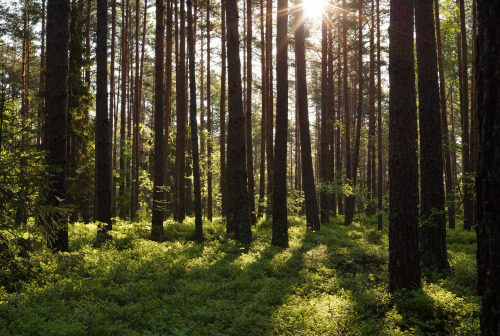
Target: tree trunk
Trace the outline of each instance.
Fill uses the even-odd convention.
[[[213,178],[212,169],[213,136],[212,131],[212,120],[211,97],[211,64],[210,66],[211,58],[211,40],[210,33],[211,35],[210,12],[211,8],[210,1],[207,1],[207,70],[207,131],[208,135],[207,148],[207,217],[210,222],[213,218],[213,186],[212,182]]]
[[[329,107],[328,100],[328,52],[327,19],[324,15],[322,18],[322,32],[321,49],[322,53],[321,64],[321,123],[320,132],[321,136],[320,157],[320,205],[321,223],[329,223],[329,197],[326,191],[327,187],[328,174],[329,170],[328,163],[328,154],[329,150],[328,137],[328,111]]]
[[[265,175],[266,135],[266,115],[267,83],[266,76],[267,72],[266,67],[265,41],[264,18],[264,0],[260,0],[260,23],[261,39],[260,43],[261,49],[261,120],[261,133],[260,156],[259,176],[260,174],[259,189],[258,216],[262,217],[264,212],[265,194]]]
[[[462,171],[464,203],[464,230],[471,230],[473,217],[472,205],[471,185],[472,181],[468,175],[471,173],[470,167],[469,146],[469,106],[468,102],[469,98],[468,93],[468,75],[467,52],[467,34],[465,22],[465,9],[464,0],[458,0],[460,9],[460,22],[461,30],[460,35],[461,41],[461,48],[459,52],[461,55],[462,64],[461,69],[461,83],[460,94],[461,106],[460,108],[462,120]]]
[[[169,134],[172,116],[172,29],[173,0],[168,0],[167,3],[166,30],[166,44],[165,67],[165,76],[166,80],[165,95],[164,118],[164,155],[163,153],[164,161],[164,186],[167,188],[166,195],[167,206],[169,211],[171,210],[170,206],[171,196],[172,194],[169,189],[171,185],[170,182],[170,151]]]
[[[226,22],[225,15],[226,11],[225,0],[221,0],[221,22],[222,20],[221,29],[221,85],[220,108],[220,113],[219,117],[220,121],[220,156],[221,174],[220,181],[221,203],[221,212],[224,217],[227,213],[227,183],[226,160],[226,87]],[[230,228],[228,222],[226,222],[227,226],[227,231],[230,232],[232,228]]]
[[[478,267],[479,293],[482,297],[480,319],[482,335],[500,335],[500,329],[500,269],[498,261],[500,257],[500,209],[498,202],[500,198],[500,181],[498,177],[500,173],[500,134],[498,130],[500,126],[500,90],[498,54],[500,53],[500,34],[498,17],[500,16],[500,5],[499,1],[483,0],[477,0],[478,23],[476,73],[479,135],[480,140],[479,155],[479,163],[476,187],[478,199],[477,203],[478,217],[477,236],[478,246]]]
[[[418,248],[418,167],[416,151],[417,147],[417,133],[413,39],[413,3],[405,0],[390,0],[389,54],[389,74],[390,86],[389,109],[389,167],[390,185],[389,206],[389,287],[391,292],[400,289],[410,289],[420,287],[421,279],[420,258]]]
[[[270,215],[272,211],[271,203],[271,195],[273,188],[273,166],[274,162],[273,153],[273,140],[272,142],[273,134],[273,68],[272,61],[273,63],[272,46],[272,25],[273,9],[272,0],[267,0],[266,5],[266,69],[267,73],[266,78],[267,79],[266,86],[266,136],[267,174],[268,178],[267,183],[267,198],[268,202],[266,208],[266,214]]]
[[[368,216],[373,216],[375,212],[373,201],[374,200],[375,174],[375,46],[374,41],[375,19],[374,0],[371,0],[371,8],[370,43],[370,57],[369,80],[369,118],[368,141],[368,159],[367,180],[368,202],[366,212]]]
[[[440,91],[441,124],[442,134],[444,142],[444,153],[443,153],[446,184],[446,192],[449,226],[451,228],[455,228],[454,192],[454,187],[451,169],[451,156],[450,152],[451,150],[448,132],[447,112],[446,103],[445,74],[444,74],[442,45],[441,34],[439,10],[439,4],[438,0],[434,0],[434,4],[436,28],[436,35],[438,58],[438,67]]]
[[[96,195],[96,221],[103,223],[105,224],[99,227],[98,236],[101,235],[107,238],[108,232],[112,229],[111,216],[111,173],[112,169],[111,162],[109,123],[107,100],[108,99],[107,82],[107,12],[107,0],[97,0],[97,42],[96,51],[97,73],[96,112],[96,128],[95,153],[96,167],[95,189]]]
[[[114,185],[114,177],[115,164],[114,155],[115,151],[113,150],[114,138],[114,126],[117,122],[117,120],[113,118],[116,103],[115,84],[115,73],[116,45],[115,41],[116,31],[116,0],[112,0],[111,39],[111,49],[110,72],[110,87],[109,114],[109,136],[110,146],[109,146],[111,162],[110,164],[111,176],[110,175],[111,181],[110,183],[111,187],[111,217],[115,217],[115,209],[116,189]]]
[[[121,10],[122,10],[121,45],[121,88],[120,125],[120,157],[119,161],[120,175],[120,184],[119,188],[120,204],[120,217],[125,219],[126,215],[125,196],[126,196],[125,165],[126,117],[127,84],[128,74],[128,54],[127,27],[125,6],[128,6],[128,1],[122,1]]]
[[[271,244],[275,246],[288,247],[287,214],[286,158],[287,149],[288,109],[288,38],[287,34],[288,16],[288,0],[278,0],[277,37],[276,41],[277,49],[277,61],[276,68],[277,90],[276,125],[274,180],[273,200],[272,205],[273,209],[272,218],[272,240]]]
[[[237,4],[236,0],[226,0],[227,22],[227,39],[229,106],[228,149],[228,163],[227,167],[228,179],[227,183],[228,201],[228,205],[227,222],[229,227],[234,229],[236,239],[241,242],[248,244],[252,242],[252,237],[248,205],[246,158],[245,157],[244,120],[242,101],[241,72],[241,66],[239,52],[238,13]]]
[[[351,121],[351,115],[349,98],[348,75],[347,43],[347,13],[343,11],[342,17],[343,51],[343,100],[345,120],[344,119],[345,133],[345,166],[347,183],[352,186],[352,182],[353,176],[352,172],[351,149],[350,131]],[[353,204],[348,196],[345,197],[345,225],[351,225],[353,214],[354,209],[352,208]],[[345,8],[345,0],[342,0],[342,7]]]
[[[377,211],[378,209],[377,224],[378,230],[382,232],[383,226],[383,202],[382,204],[383,196],[383,183],[382,154],[382,136],[383,138],[382,129],[382,115],[381,76],[381,52],[380,41],[381,37],[380,26],[380,5],[379,0],[376,0],[377,14],[377,133],[378,137],[377,140],[377,162],[378,166],[377,171]]]
[[[253,160],[252,122],[252,46],[252,0],[247,0],[247,16],[246,14],[247,22],[246,50],[247,54],[246,79],[247,83],[246,88],[246,115],[245,119],[246,131],[246,151],[247,167],[248,189],[248,194],[250,217],[250,221],[251,225],[256,225],[255,190],[255,183],[253,169],[254,169]]]
[[[180,32],[179,61],[177,65],[176,84],[176,102],[177,124],[176,147],[176,187],[175,187],[177,202],[177,221],[182,222],[185,218],[186,214],[185,199],[185,173],[186,133],[186,99],[185,94],[186,90],[185,63],[185,17],[184,0],[181,0],[180,5]]]
[[[151,238],[157,241],[161,241],[163,237],[164,204],[165,196],[162,188],[164,184],[163,177],[163,126],[164,122],[163,118],[164,88],[163,80],[164,68],[164,47],[163,43],[164,39],[164,7],[163,0],[156,0],[155,54],[155,99],[154,128],[155,132],[154,139],[154,175],[153,198],[153,206],[152,221]]]
[[[314,182],[314,176],[311,152],[311,145],[308,114],[307,90],[306,73],[304,19],[302,0],[296,0],[297,12],[296,10],[295,44],[297,75],[298,110],[299,116],[302,169],[303,187],[305,196],[307,228],[313,230],[320,230],[320,225],[318,211],[318,207]]]
[[[415,3],[415,18],[418,78],[419,110],[420,145],[420,175],[421,181],[420,224],[420,251],[422,264],[424,268],[437,270],[441,272],[449,269],[446,246],[446,224],[444,208],[444,190],[442,152],[442,143],[439,104],[439,97],[435,29],[432,0],[420,0]]]
[[[195,238],[198,243],[202,243],[203,241],[202,219],[201,198],[200,166],[198,143],[198,130],[196,112],[197,107],[196,100],[196,85],[195,62],[195,23],[193,22],[192,5],[192,0],[188,0],[187,3],[188,19],[187,17],[188,31],[189,65],[190,93],[190,123],[193,163],[194,193],[195,201]]]
[[[46,117],[45,121],[44,140],[45,149],[47,152],[46,163],[49,168],[49,186],[48,191],[44,198],[44,204],[56,207],[63,205],[66,198],[66,128],[67,92],[68,56],[68,44],[69,32],[68,28],[69,14],[69,0],[48,0],[47,7],[47,48],[46,71],[45,112]],[[58,251],[68,251],[68,225],[66,216],[61,214],[47,216],[43,222],[50,235],[48,246]]]

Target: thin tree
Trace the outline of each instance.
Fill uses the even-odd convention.
[[[69,0],[47,0],[47,47],[46,70],[45,113],[44,148],[47,152],[46,163],[49,168],[48,189],[44,198],[44,204],[56,207],[63,205],[66,198],[66,126],[67,92],[68,56],[69,32],[68,28],[69,16]],[[52,234],[48,242],[48,246],[58,251],[68,251],[68,225],[66,216],[62,214],[53,214],[44,219],[44,223]]]
[[[242,98],[241,73],[241,66],[239,52],[238,11],[236,0],[226,0],[226,7],[228,73],[228,91],[229,113],[228,138],[227,191],[228,208],[227,217],[228,227],[233,228],[237,240],[243,243],[251,243],[252,237],[248,205],[246,158],[245,155],[244,120]]]
[[[198,144],[198,129],[196,113],[197,106],[196,101],[196,85],[195,62],[195,25],[193,21],[192,4],[192,0],[188,0],[187,5],[188,42],[189,56],[189,83],[190,95],[190,123],[192,147],[193,165],[194,190],[195,204],[195,240],[200,243],[203,242],[202,217],[201,200],[200,164]]]
[[[478,219],[477,231],[478,245],[478,267],[479,293],[482,297],[480,321],[482,335],[498,335],[500,331],[500,286],[500,273],[498,261],[500,257],[500,209],[497,204],[500,197],[500,181],[498,177],[500,173],[500,134],[498,130],[500,126],[500,84],[498,75],[500,68],[498,61],[498,55],[500,51],[500,27],[498,19],[500,15],[500,2],[492,0],[477,0],[477,22],[478,26],[477,41],[476,75],[479,135],[480,140],[478,173],[476,182]]]
[[[265,191],[265,176],[266,168],[265,164],[266,158],[266,114],[267,84],[266,73],[267,75],[266,64],[265,31],[264,20],[264,0],[260,0],[260,33],[261,41],[260,39],[261,59],[261,135],[259,175],[260,175],[259,186],[258,217],[262,217],[264,213]]]
[[[185,15],[184,0],[180,0],[180,18],[179,22],[180,26],[179,47],[179,61],[177,65],[176,84],[176,105],[177,123],[176,146],[176,169],[175,196],[177,200],[177,221],[182,222],[185,218],[186,213],[185,200],[185,170],[186,134],[186,90],[185,45]]]
[[[119,213],[121,218],[126,217],[126,208],[124,203],[125,199],[124,198],[126,193],[125,168],[126,125],[126,113],[127,91],[128,69],[128,34],[127,19],[125,7],[128,7],[128,0],[122,1],[121,8],[122,14],[121,37],[121,90],[120,113],[120,151],[119,155],[120,157],[119,162],[120,178],[119,195],[121,199],[120,209]]]
[[[287,32],[288,20],[288,0],[278,0],[277,30],[277,37],[276,41],[277,49],[277,60],[276,69],[277,91],[276,123],[275,155],[273,200],[272,205],[272,245],[284,247],[288,247],[287,212],[286,160],[287,148],[288,110],[288,36]]]
[[[342,77],[343,83],[343,103],[344,113],[345,139],[345,175],[348,184],[352,186],[352,182],[353,176],[352,172],[351,149],[351,142],[350,138],[351,130],[350,128],[351,124],[351,116],[349,95],[348,76],[348,65],[347,52],[348,48],[347,43],[347,11],[343,11],[342,18],[342,47],[343,69],[343,73]],[[346,196],[345,207],[345,225],[351,225],[354,209],[351,209],[351,205],[354,206],[354,203],[350,202],[349,198]],[[342,0],[342,7],[345,8],[345,0]]]
[[[433,0],[420,0],[415,3],[415,20],[418,75],[419,115],[420,141],[420,166],[421,188],[420,217],[421,221],[420,230],[420,253],[423,267],[440,271],[445,271],[450,267],[447,260],[446,239],[446,224],[444,208],[445,199],[444,194],[442,142],[439,103],[439,95],[434,17],[433,12]]]
[[[207,148],[207,217],[210,222],[213,218],[213,187],[212,160],[213,145],[212,122],[211,93],[211,46],[211,35],[210,12],[211,8],[210,4],[210,0],[207,0],[207,71],[207,131],[208,135]]]
[[[164,63],[164,7],[163,0],[156,0],[155,53],[155,99],[154,128],[155,132],[154,139],[154,174],[153,197],[153,205],[152,222],[151,239],[161,241],[163,237],[164,203],[165,197],[163,189],[163,135],[163,126],[164,122],[163,117],[164,83],[163,85]]]
[[[371,216],[375,213],[375,208],[373,204],[375,188],[375,43],[374,39],[375,23],[375,1],[371,0],[371,8],[370,41],[370,56],[369,79],[369,120],[368,143],[368,158],[367,181],[368,198],[367,215]]]
[[[307,228],[314,230],[320,230],[320,225],[318,211],[318,207],[315,189],[311,151],[311,145],[309,125],[308,112],[307,92],[305,48],[304,13],[302,0],[296,0],[296,9],[295,46],[295,55],[296,59],[298,106],[301,153],[303,187],[305,195],[306,214]]]
[[[380,5],[379,0],[376,0],[377,14],[377,84],[377,167],[377,209],[378,213],[377,220],[377,227],[380,232],[383,228],[383,223],[382,219],[383,213],[383,188],[382,149],[382,115],[381,72],[381,50],[380,41],[381,37],[380,26]]]
[[[448,209],[447,214],[450,228],[455,228],[454,192],[453,176],[451,170],[451,164],[450,141],[448,133],[448,128],[446,98],[445,76],[444,72],[442,44],[440,23],[439,6],[438,0],[434,0],[435,21],[436,27],[436,37],[437,47],[439,83],[440,95],[441,122],[441,126],[445,149],[443,153],[445,174],[447,206]]]
[[[248,189],[248,194],[250,217],[251,226],[256,224],[255,188],[255,181],[253,172],[254,168],[253,161],[252,123],[252,48],[252,0],[247,0],[246,13],[247,26],[246,47],[247,56],[246,77],[247,84],[246,85],[246,114],[245,118],[246,134],[246,151],[247,167]]]
[[[320,141],[320,181],[323,185],[320,189],[320,205],[321,223],[329,223],[329,197],[326,192],[326,185],[328,178],[329,169],[328,164],[329,141],[328,134],[328,108],[329,110],[328,98],[328,37],[327,18],[325,13],[322,17],[322,21],[321,58],[321,118]]]
[[[97,74],[96,84],[97,88],[96,97],[96,124],[95,129],[96,135],[95,144],[96,176],[95,180],[96,204],[96,221],[104,224],[99,227],[98,235],[107,236],[112,227],[111,218],[111,176],[112,169],[111,162],[110,139],[109,127],[107,79],[108,75],[107,66],[107,0],[97,0],[97,37],[96,52]]]
[[[219,117],[220,121],[220,174],[221,210],[223,216],[227,215],[227,183],[226,160],[226,22],[225,15],[226,11],[225,6],[225,0],[221,0],[221,77],[220,111]],[[229,232],[231,227],[227,226]]]
[[[463,226],[464,230],[471,230],[472,226],[473,216],[471,188],[471,178],[467,175],[471,173],[470,167],[469,146],[470,148],[469,137],[469,116],[468,73],[467,50],[467,33],[465,21],[465,9],[464,0],[458,0],[459,4],[460,20],[460,48],[459,52],[461,57],[460,78],[461,76],[460,95],[460,106],[462,125],[462,168],[463,190],[464,199],[463,203],[464,211],[464,221]]]
[[[115,209],[116,189],[114,185],[113,178],[113,173],[115,169],[115,164],[114,155],[115,151],[113,149],[114,126],[117,122],[117,120],[113,118],[116,104],[115,83],[115,73],[116,45],[115,39],[116,35],[116,0],[112,0],[112,4],[111,5],[112,9],[111,28],[111,46],[110,75],[110,88],[109,111],[109,122],[110,152],[111,162],[110,166],[111,172],[111,208],[112,216],[116,215],[115,214]]]
[[[389,251],[389,290],[394,291],[399,289],[420,287],[421,279],[420,259],[418,247],[418,188],[417,135],[413,39],[413,2],[404,0],[390,0],[389,54],[389,77],[390,85],[389,108]]]

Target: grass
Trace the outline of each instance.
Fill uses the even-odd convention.
[[[206,242],[201,245],[194,243],[194,221],[191,217],[181,224],[168,220],[164,223],[167,242],[159,243],[148,240],[150,224],[118,221],[114,227],[112,242],[98,249],[93,246],[97,225],[76,223],[70,227],[70,253],[52,254],[42,248],[26,252],[20,258],[18,249],[10,254],[9,264],[0,270],[9,269],[9,278],[0,289],[0,335],[470,335],[479,334],[479,299],[475,293],[476,276],[475,263],[475,234],[452,229],[447,233],[451,273],[444,278],[429,273],[421,290],[392,294],[388,292],[387,253],[387,232],[379,233],[371,222],[362,218],[350,227],[341,226],[341,217],[317,232],[306,231],[304,218],[292,217],[290,221],[290,248],[283,249],[270,246],[271,221],[260,220],[253,232],[255,241],[249,246],[241,245],[224,234],[225,227],[220,219],[204,223]]]

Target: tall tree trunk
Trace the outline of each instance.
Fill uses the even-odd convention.
[[[108,232],[112,229],[111,216],[111,176],[112,169],[111,160],[110,141],[109,122],[107,100],[108,100],[107,81],[108,74],[107,67],[107,0],[97,0],[97,37],[96,54],[97,72],[96,113],[96,124],[95,128],[96,136],[95,144],[96,176],[95,180],[96,204],[96,221],[104,223],[104,226],[99,226],[98,236],[101,235],[107,238]]]
[[[328,141],[328,111],[329,107],[328,100],[328,52],[327,54],[328,49],[327,44],[328,44],[327,27],[327,17],[323,14],[322,21],[322,33],[321,48],[322,52],[321,65],[321,122],[320,137],[321,141],[320,152],[320,203],[321,223],[329,223],[329,195],[326,193],[329,167],[328,166],[328,154],[329,150]]]
[[[186,90],[185,85],[186,81],[185,70],[185,17],[184,0],[181,0],[180,5],[180,32],[179,61],[177,65],[176,86],[176,102],[177,124],[176,147],[176,195],[178,208],[177,211],[177,220],[181,223],[184,219],[186,214],[185,199],[185,172],[186,134],[186,99],[185,94]]]
[[[459,50],[462,59],[461,74],[462,79],[461,84],[460,95],[461,105],[460,109],[463,123],[462,128],[462,166],[464,205],[464,224],[463,228],[466,230],[471,230],[473,218],[471,187],[470,186],[471,180],[468,174],[471,173],[470,166],[469,147],[469,116],[468,75],[467,52],[467,34],[465,22],[465,9],[464,0],[459,0],[460,16],[460,22],[461,30],[460,34],[461,42],[461,50]]]
[[[357,177],[357,172],[359,163],[360,141],[362,117],[363,99],[363,67],[362,52],[363,48],[362,33],[362,0],[358,0],[358,5],[358,75],[358,103],[357,110],[356,131],[354,155],[352,170],[352,179],[351,185],[354,189],[358,187],[356,185]],[[355,201],[354,192],[346,198],[346,202],[348,205],[346,208],[345,225],[350,225],[352,222],[355,209]]]
[[[213,177],[212,170],[212,159],[213,145],[212,122],[211,95],[211,64],[210,66],[211,58],[211,40],[210,33],[211,35],[210,12],[211,8],[209,0],[207,2],[207,72],[207,131],[208,135],[207,148],[207,217],[210,222],[213,218],[213,186],[212,181]]]
[[[271,203],[271,195],[273,188],[273,165],[274,161],[273,154],[273,140],[272,142],[273,134],[273,79],[272,34],[272,18],[273,16],[272,11],[273,9],[272,0],[266,0],[266,72],[267,70],[266,79],[267,79],[266,86],[266,136],[267,174],[268,178],[267,183],[267,199],[268,201],[266,209],[266,214],[270,215],[272,211]]]
[[[239,52],[238,13],[237,4],[236,0],[226,0],[227,22],[227,39],[229,106],[228,149],[228,163],[227,168],[228,178],[227,182],[228,204],[227,221],[229,227],[234,229],[236,239],[243,243],[251,243],[252,237],[248,205],[246,158],[245,157],[244,120],[242,101],[241,72],[241,66]]]
[[[288,16],[288,0],[278,0],[277,37],[276,41],[277,49],[277,61],[276,68],[277,90],[276,125],[275,155],[274,178],[272,226],[272,240],[271,244],[275,246],[288,247],[287,214],[286,158],[287,149],[288,109],[288,38],[287,34]]]
[[[246,114],[245,118],[246,134],[246,153],[247,167],[248,189],[248,194],[250,217],[250,221],[251,225],[256,225],[255,190],[255,183],[253,169],[254,169],[253,160],[252,122],[252,46],[252,0],[247,0],[246,12],[247,25],[246,48],[247,55],[246,78],[247,83],[246,88]],[[285,159],[286,161],[286,154]]]
[[[196,85],[195,62],[195,23],[193,22],[192,5],[192,0],[187,0],[187,5],[188,43],[189,53],[190,103],[190,123],[193,163],[194,193],[195,201],[195,240],[200,243],[203,242],[202,218],[201,199],[200,166],[198,143],[198,130],[196,112],[197,105],[196,100]]]
[[[377,162],[378,166],[377,171],[377,211],[378,209],[377,224],[378,230],[382,231],[383,227],[383,223],[382,219],[383,215],[383,178],[382,159],[383,155],[382,140],[383,135],[382,132],[382,99],[381,90],[382,92],[381,83],[381,50],[380,41],[381,37],[380,26],[380,5],[379,0],[376,0],[377,14],[377,136]]]
[[[314,182],[314,176],[311,152],[311,145],[308,114],[307,90],[306,73],[304,20],[303,5],[302,0],[296,0],[296,5],[297,9],[296,14],[295,46],[297,74],[298,112],[299,113],[300,137],[302,161],[302,170],[303,186],[305,195],[306,213],[307,229],[320,230],[320,225],[318,213],[318,207]]]
[[[472,71],[471,86],[471,108],[470,131],[470,143],[469,164],[471,173],[476,174],[478,165],[478,148],[479,144],[478,129],[477,106],[477,84],[475,78],[477,69],[476,65],[477,37],[477,9],[476,0],[472,0],[472,66],[471,73]],[[472,212],[473,210],[472,219],[472,225],[477,226],[477,199],[472,197]],[[472,181],[474,181],[472,177]]]
[[[478,267],[479,293],[482,297],[480,321],[482,335],[498,335],[500,331],[500,271],[498,261],[500,257],[500,208],[497,203],[500,198],[500,181],[498,177],[500,173],[500,134],[498,130],[500,126],[500,90],[498,54],[500,53],[500,27],[498,19],[500,15],[500,5],[499,1],[483,0],[477,0],[477,7],[478,20],[476,74],[479,135],[480,140],[479,155],[479,163],[476,187],[478,199],[478,223],[477,230],[478,252]]]
[[[131,200],[131,220],[136,220],[136,214],[138,206],[138,188],[139,184],[136,178],[136,172],[138,172],[138,160],[139,140],[138,136],[139,126],[139,106],[140,102],[139,89],[140,84],[139,79],[140,58],[139,55],[139,35],[140,1],[136,0],[135,7],[135,79],[134,90],[135,88],[134,97],[133,116],[132,161],[131,192],[130,202]]]
[[[420,166],[421,188],[420,217],[421,222],[420,229],[420,251],[423,268],[445,271],[449,269],[446,246],[446,224],[444,208],[444,190],[442,152],[442,143],[439,104],[439,97],[435,29],[432,0],[420,0],[415,3],[415,18],[418,78],[419,110],[420,145]]]
[[[69,0],[48,0],[47,5],[47,52],[46,67],[45,118],[44,145],[47,152],[46,163],[49,168],[49,187],[44,199],[44,204],[56,207],[63,205],[66,198],[66,122],[67,100],[68,48],[69,32],[68,28],[69,14]],[[68,251],[68,225],[66,216],[62,214],[55,214],[43,219],[44,224],[50,234],[48,245],[58,251]]]
[[[261,39],[260,43],[261,49],[261,121],[261,133],[260,156],[259,176],[260,174],[259,189],[258,216],[262,217],[264,212],[265,192],[265,174],[266,136],[266,116],[267,82],[266,76],[267,72],[266,67],[265,33],[264,20],[264,0],[260,0],[260,23]]]
[[[389,74],[390,86],[389,109],[389,172],[390,176],[389,215],[389,287],[390,291],[420,287],[421,279],[420,258],[418,248],[418,167],[416,151],[417,147],[417,133],[413,39],[413,2],[404,0],[390,0],[389,54]]]
[[[341,49],[341,44],[339,41],[338,46],[338,62],[337,66],[338,82],[338,100],[337,98],[338,103],[336,123],[337,123],[336,130],[335,160],[335,171],[337,182],[337,187],[341,189],[343,182],[342,162],[341,145],[341,130],[342,112],[341,108],[344,101],[343,97],[341,97],[341,90],[344,89],[342,84],[343,82],[342,62],[341,61],[342,56]],[[337,198],[337,205],[339,214],[343,214],[343,194],[340,193]]]
[[[454,192],[454,188],[453,179],[451,171],[451,156],[450,152],[451,150],[448,132],[447,112],[446,101],[445,74],[444,74],[442,45],[439,10],[439,4],[438,0],[434,0],[435,19],[436,27],[436,33],[438,65],[440,97],[441,119],[441,127],[445,150],[443,154],[446,185],[447,211],[450,228],[455,228]]]
[[[164,185],[169,191],[170,183],[170,151],[169,134],[172,116],[172,36],[172,30],[173,0],[168,0],[167,3],[166,30],[166,39],[165,72],[166,83],[165,88],[164,124],[164,155],[163,153],[164,161]],[[167,207],[170,204],[172,192],[167,191],[166,199],[167,203]]]
[[[367,215],[370,216],[374,215],[375,211],[374,204],[373,204],[375,188],[375,45],[374,41],[375,19],[375,1],[371,0],[371,8],[370,43],[370,51],[369,96],[369,119],[368,142],[367,188],[368,194],[368,198]]]
[[[351,149],[350,131],[351,121],[351,116],[349,96],[348,77],[347,41],[347,13],[343,11],[342,19],[343,51],[342,49],[343,57],[343,97],[345,136],[345,163],[346,177],[348,184],[352,186],[352,182],[353,176],[352,172]],[[353,204],[347,195],[345,205],[345,225],[351,225],[353,214],[354,209],[352,208]],[[345,0],[342,0],[342,7],[345,8]]]
[[[111,216],[114,217],[116,209],[115,208],[116,190],[113,179],[115,167],[116,163],[114,159],[115,159],[113,147],[114,141],[114,127],[117,122],[116,118],[113,118],[116,103],[115,84],[115,71],[116,49],[115,36],[116,38],[116,0],[112,0],[111,38],[111,49],[110,72],[110,89],[109,112],[109,125],[110,155],[111,161],[110,165],[111,175],[111,183],[110,181],[111,189]]]
[[[165,196],[162,188],[164,184],[163,177],[163,126],[164,122],[163,118],[164,88],[163,80],[164,68],[164,47],[163,43],[164,39],[164,5],[163,0],[156,0],[155,55],[155,102],[154,127],[155,131],[154,140],[154,169],[153,204],[151,238],[160,242],[163,238],[164,202]]]
[[[120,129],[120,157],[119,161],[120,177],[119,195],[120,197],[120,217],[125,219],[126,215],[125,197],[126,195],[126,183],[125,178],[126,172],[125,163],[126,129],[126,102],[127,98],[128,60],[128,43],[126,13],[125,7],[128,5],[128,0],[122,2],[121,9],[122,13],[121,42],[121,84]]]
[[[226,160],[226,86],[226,14],[226,5],[225,7],[226,0],[221,0],[221,22],[222,20],[221,29],[221,84],[220,107],[220,163],[221,167],[220,174],[221,174],[220,181],[221,203],[221,212],[224,217],[227,213],[227,183]],[[231,229],[228,222],[226,222],[227,226],[227,231],[230,233]]]
[[[43,131],[42,133],[43,126],[43,111],[44,103],[45,81],[45,34],[45,16],[46,0],[42,0],[41,25],[41,37],[40,60],[39,88],[41,95],[39,102],[38,111],[37,129],[39,129],[39,133],[37,137],[37,145],[40,150],[42,146]]]
[[[335,119],[335,96],[334,73],[333,47],[334,43],[333,30],[333,25],[330,24],[328,28],[328,45],[327,49],[328,59],[327,69],[328,67],[327,79],[328,101],[328,118],[327,129],[329,150],[328,159],[328,174],[327,176],[329,185],[333,186],[335,179],[335,129],[334,125]],[[337,213],[337,196],[332,192],[329,196],[330,210],[330,214],[336,218]]]

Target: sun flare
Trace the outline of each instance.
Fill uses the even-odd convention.
[[[313,18],[320,18],[324,10],[325,4],[325,0],[303,0],[304,13],[306,17]]]

